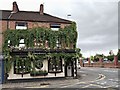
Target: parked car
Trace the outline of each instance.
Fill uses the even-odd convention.
[[[88,61],[83,62],[86,63],[88,63]],[[94,63],[92,60],[91,63]]]
[[[104,61],[102,62],[108,63],[112,62],[106,58],[102,60]]]

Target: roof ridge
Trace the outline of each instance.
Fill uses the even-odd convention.
[[[55,16],[54,16],[50,14],[45,13],[45,14],[58,19],[62,19],[63,20],[72,22],[72,21],[65,19]]]
[[[3,11],[4,16],[3,14],[4,18],[4,19],[8,19],[9,15],[11,17],[9,19],[13,20],[11,19],[16,20],[21,20],[19,19],[24,20],[26,20],[31,21],[29,20],[34,21],[43,21],[47,22],[48,21],[62,23],[62,22],[65,23],[72,23],[72,21],[58,17],[50,14],[45,13],[42,15],[38,15],[39,13],[39,11],[19,11],[15,13],[11,13],[13,12],[10,10],[0,10],[1,11]],[[23,15],[22,17],[20,16]]]

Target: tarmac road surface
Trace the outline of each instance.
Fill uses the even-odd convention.
[[[107,90],[119,90],[118,88],[120,84],[120,70],[115,68],[101,68],[87,67],[83,67],[80,69],[78,69],[78,78],[76,79],[71,78],[59,79],[49,80],[45,80],[34,82],[36,81],[32,82],[28,82],[16,83],[7,83],[2,85],[2,88],[10,88],[8,89],[2,89],[5,90],[20,90],[18,89],[14,89],[17,88],[25,88],[25,90],[30,89],[28,90],[33,90],[34,87],[35,89],[35,90],[39,88],[58,88],[54,90],[56,90],[60,88],[69,88],[69,90],[73,88],[78,88],[75,90],[88,90],[86,89],[90,90],[90,88],[92,88],[91,90],[98,90],[98,89],[100,90],[106,88],[110,88]]]

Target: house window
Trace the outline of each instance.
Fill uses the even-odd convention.
[[[19,47],[25,47],[25,44],[24,39],[21,39],[19,43]]]
[[[60,27],[60,24],[51,24],[50,27],[53,31],[58,31]]]
[[[14,63],[14,74],[25,74],[30,72],[30,69],[31,65],[30,67],[31,63],[29,60],[28,60],[24,58],[20,58],[20,60],[15,60]]]
[[[53,72],[54,74],[54,72],[59,73],[57,72],[62,72],[62,60],[60,59],[56,59],[55,57],[51,59],[48,61],[48,72],[51,73]]]
[[[16,22],[16,27],[14,28],[19,29],[27,29],[27,23],[25,22]]]
[[[10,40],[8,40],[8,47],[10,47]]]
[[[56,47],[59,48],[61,47],[60,41],[58,39],[56,42]]]

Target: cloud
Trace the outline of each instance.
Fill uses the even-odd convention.
[[[118,10],[117,3],[115,2],[105,2],[99,3],[101,2],[96,2],[91,4],[87,3],[82,3],[81,2],[82,6],[77,6],[82,9],[78,9],[82,12],[79,12],[74,16],[76,21],[77,21],[79,37],[78,38],[77,46],[82,49],[83,52],[93,51],[95,52],[104,51],[103,54],[106,50],[117,49],[118,47]]]

